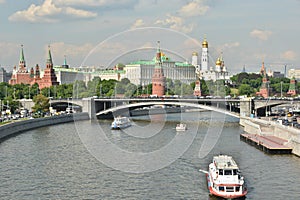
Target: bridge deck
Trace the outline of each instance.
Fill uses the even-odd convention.
[[[240,135],[241,139],[254,146],[268,153],[288,154],[292,152],[292,148],[285,146],[284,143],[288,141],[274,136],[270,136],[264,135],[265,136],[260,135],[248,134],[242,134]]]

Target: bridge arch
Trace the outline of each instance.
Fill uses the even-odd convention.
[[[83,111],[82,110],[82,101],[80,100],[76,101],[75,99],[75,101],[66,99],[62,99],[58,100],[52,100],[51,99],[50,104],[52,108],[57,110],[58,111],[65,111],[67,107],[72,107],[73,110],[79,112]]]
[[[238,118],[241,117],[237,114],[235,114],[226,110],[214,107],[204,105],[185,102],[158,102],[160,103],[153,101],[154,102],[149,101],[151,102],[144,102],[132,103],[124,105],[122,105],[110,108],[96,113],[97,118],[98,117],[102,115],[107,115],[107,114],[122,110],[130,109],[131,108],[148,106],[157,105],[168,105],[185,106],[190,107],[199,108],[211,111],[219,112],[224,114]]]

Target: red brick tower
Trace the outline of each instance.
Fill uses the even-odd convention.
[[[195,85],[194,92],[194,96],[200,97],[201,95],[201,84],[200,80],[196,80]]]
[[[262,65],[260,70],[260,74],[263,75],[266,73],[265,67],[264,66],[264,62],[262,62]]]
[[[268,98],[269,97],[268,86],[268,81],[265,70],[264,72],[264,76],[262,80],[262,85],[259,92],[256,93],[256,94],[261,96],[265,98]]]
[[[295,96],[296,94],[296,82],[294,77],[290,80],[289,91],[287,93],[288,95]]]
[[[163,72],[162,65],[161,54],[160,47],[160,43],[158,40],[158,49],[157,49],[155,65],[154,69],[154,73],[152,77],[152,95],[156,95],[159,97],[163,96],[165,93],[165,85],[166,79]]]
[[[59,82],[57,82],[57,78],[55,74],[55,72],[53,68],[52,58],[50,48],[50,46],[49,45],[48,56],[46,63],[46,69],[44,71],[44,75],[42,79],[38,81],[39,87],[39,89],[46,88],[44,87],[49,87],[53,85],[59,85]]]
[[[20,57],[19,62],[19,68],[14,68],[12,76],[10,80],[9,79],[9,84],[13,85],[22,83],[26,84],[30,84],[30,83],[32,80],[31,76],[30,78],[30,73],[28,71],[26,67],[25,57],[24,56],[23,45],[21,45]]]

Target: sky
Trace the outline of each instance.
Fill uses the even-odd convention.
[[[205,37],[209,44],[210,65],[214,65],[217,58],[222,54],[227,70],[232,74],[241,72],[244,65],[247,72],[258,72],[262,62],[265,62],[265,67],[274,71],[284,71],[284,64],[289,69],[300,69],[300,51],[299,43],[300,29],[300,0],[272,0],[268,1],[254,0],[249,1],[233,0],[98,0],[28,0],[24,1],[10,0],[0,0],[0,65],[10,72],[16,64],[18,66],[21,45],[23,45],[27,67],[31,68],[37,64],[43,69],[46,64],[48,46],[50,46],[54,65],[62,65],[65,56],[70,67],[77,67],[85,65],[101,66],[105,68],[110,68],[116,63],[126,63],[136,60],[148,60],[153,58],[159,41],[161,50],[172,60],[185,61],[191,62],[192,53],[197,52],[201,56],[201,43]]]

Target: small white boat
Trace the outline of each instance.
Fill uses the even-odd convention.
[[[119,129],[126,128],[130,126],[131,126],[131,122],[129,118],[127,117],[117,116],[119,117],[115,117],[114,120],[111,125],[111,129]]]
[[[209,164],[209,169],[207,175],[208,188],[210,193],[211,194],[219,197],[232,199],[237,198],[244,197],[247,193],[247,189],[245,185],[244,178],[242,177],[238,167],[236,163],[231,156],[225,155],[213,156],[213,162]]]
[[[176,131],[183,131],[187,130],[187,125],[182,123],[178,124],[176,126]]]

